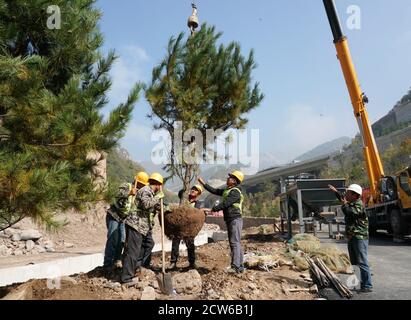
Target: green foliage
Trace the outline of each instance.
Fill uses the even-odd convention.
[[[398,146],[391,145],[384,153],[382,157],[383,164],[385,169],[387,173],[392,175],[399,171],[400,171],[407,167],[411,165],[411,139],[406,139]]]
[[[125,157],[121,154],[119,149],[113,148],[109,153],[107,157],[107,174],[109,183],[117,187],[122,183],[127,182],[132,182],[136,174],[141,171],[145,171],[145,169],[139,164]]]
[[[266,183],[260,187],[261,191],[253,194],[249,194],[245,195],[243,207],[245,216],[254,217],[280,217],[280,199],[277,197],[275,197],[276,188],[274,184],[270,183]]]
[[[56,226],[52,214],[57,210],[72,207],[81,208],[84,203],[98,198],[91,180],[91,170],[95,162],[87,159],[87,154],[92,150],[107,151],[113,147],[123,135],[135,104],[142,88],[142,84],[136,84],[126,102],[114,109],[106,122],[100,112],[108,101],[106,94],[112,85],[108,73],[116,57],[113,51],[104,58],[99,51],[103,41],[97,25],[101,13],[93,7],[94,0],[80,0],[70,1],[56,0],[52,4],[60,6],[63,18],[60,30],[51,30],[46,27],[48,1],[40,0],[25,1],[21,0],[0,0],[0,158],[0,229],[7,227],[25,216],[29,216],[51,227]],[[27,50],[30,43],[39,51],[30,56]]]
[[[176,176],[182,180],[184,189],[188,190],[190,183],[198,172],[198,165],[187,163],[181,156],[190,150],[194,150],[190,155],[197,159],[202,157],[206,152],[208,142],[195,140],[184,142],[182,147],[183,154],[174,149],[174,123],[181,120],[183,133],[188,129],[197,129],[206,137],[206,130],[211,129],[225,131],[231,128],[244,128],[248,121],[243,115],[259,106],[263,98],[258,83],[252,85],[252,72],[256,67],[253,50],[246,58],[241,55],[241,49],[239,43],[231,42],[227,46],[217,44],[222,34],[216,32],[214,27],[209,27],[204,23],[201,28],[196,34],[185,41],[183,33],[171,38],[168,44],[166,58],[153,70],[151,83],[146,92],[146,97],[152,109],[150,116],[155,122],[154,129],[166,129],[170,134],[173,146],[169,156],[171,164],[164,167],[171,177]]]
[[[406,121],[408,122],[402,122],[388,128],[383,128],[382,130],[375,132],[375,136],[378,137],[384,136],[389,134],[406,128],[410,126],[411,125],[411,121]]]
[[[118,148],[114,148],[109,151],[107,158],[107,172],[108,186],[107,190],[105,194],[105,200],[110,203],[113,201],[120,185],[125,182],[132,182],[136,174],[141,171],[147,171],[140,164],[130,159],[129,155],[128,155],[124,149]],[[169,203],[178,203],[178,195],[165,189],[164,191],[165,195],[165,201]]]
[[[369,182],[359,137],[356,137],[351,145],[346,148],[343,153],[334,158],[336,163],[332,166],[327,166],[321,173],[321,178],[346,178],[348,183],[358,183],[365,186],[369,186]],[[406,139],[399,145],[391,145],[381,156],[382,161],[386,175],[392,175],[410,165],[411,149],[411,139]]]
[[[353,140],[352,143],[344,148],[342,153],[334,157],[334,164],[323,169],[321,173],[320,172],[320,177],[326,179],[345,178],[348,183],[358,183],[364,185],[368,185],[368,178],[367,173],[365,168],[364,155],[363,155],[361,138],[358,134]]]

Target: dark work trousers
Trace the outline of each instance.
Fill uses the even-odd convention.
[[[352,237],[348,242],[348,248],[350,259],[351,264],[359,266],[361,277],[361,287],[367,289],[371,288],[373,287],[371,279],[371,273],[370,268],[368,262],[368,240],[362,240]]]
[[[153,239],[152,233],[151,229],[147,235],[148,236],[143,237],[142,248],[139,259],[138,264],[138,266],[142,266],[146,268],[149,268],[151,263],[151,256],[155,243]]]
[[[131,227],[126,224],[126,239],[127,243],[123,257],[123,267],[121,277],[121,282],[129,282],[134,278],[136,270],[141,266],[141,262],[143,255],[144,257],[143,242],[145,237],[140,233]]]
[[[231,267],[239,271],[244,271],[243,261],[244,257],[243,256],[243,251],[241,245],[241,238],[243,222],[242,218],[238,218],[230,221],[226,221],[229,243],[231,251]]]
[[[188,254],[188,260],[190,264],[191,265],[195,263],[196,256],[195,255],[195,247],[194,240],[195,239],[191,238],[190,239],[186,239],[185,242],[187,248]],[[171,262],[172,263],[177,263],[179,256],[179,248],[181,240],[182,239],[173,239],[172,243]]]

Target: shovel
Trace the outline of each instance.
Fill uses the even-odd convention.
[[[161,237],[162,245],[162,274],[159,280],[159,286],[163,294],[170,295],[174,294],[173,293],[173,287],[171,274],[165,272],[165,254],[164,241],[165,235],[164,228],[165,230],[164,221],[164,210],[163,199],[161,199],[160,202],[161,225],[162,229]]]

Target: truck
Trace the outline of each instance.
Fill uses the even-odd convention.
[[[369,217],[369,229],[371,234],[375,234],[379,230],[384,230],[393,235],[394,242],[402,242],[410,234],[411,220],[411,165],[392,175],[386,175],[381,160],[370,123],[366,106],[368,102],[367,96],[362,92],[351,55],[347,37],[343,34],[337,11],[335,5],[334,0],[323,0],[324,5],[333,36],[337,54],[350,97],[362,140],[365,163],[369,181],[369,191],[365,194],[363,199],[365,203],[367,213]]]

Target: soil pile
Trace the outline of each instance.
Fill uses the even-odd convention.
[[[205,222],[205,216],[202,210],[193,208],[186,206],[176,206],[171,208],[171,212],[165,214],[165,233],[168,238],[172,239],[176,238],[178,239],[195,238],[198,234],[202,228]]]

